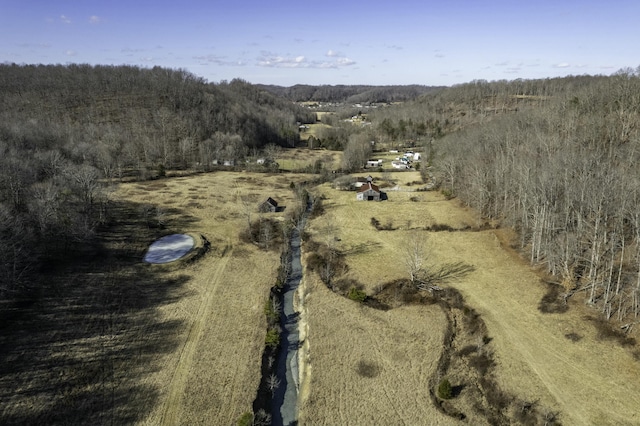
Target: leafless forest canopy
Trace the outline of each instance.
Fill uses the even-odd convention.
[[[425,100],[425,105],[432,114],[454,117],[446,136],[433,143],[437,152],[433,161],[441,186],[462,199],[488,218],[498,219],[507,226],[514,227],[519,235],[519,248],[524,250],[532,264],[543,265],[564,288],[564,297],[583,293],[587,303],[595,306],[608,318],[614,317],[621,321],[636,321],[640,312],[640,140],[640,69],[623,70],[610,77],[572,77],[564,79],[502,83],[475,82],[443,92],[438,101]]]
[[[211,84],[185,71],[169,69],[78,65],[58,66],[24,66],[0,64],[0,227],[0,294],[2,298],[11,298],[35,286],[46,258],[69,250],[77,242],[88,243],[94,240],[96,228],[109,219],[108,182],[126,178],[145,179],[155,177],[170,169],[209,170],[218,161],[237,161],[267,145],[292,146],[298,139],[298,122],[311,122],[316,116],[292,103],[264,92],[241,80]]]
[[[256,85],[258,87],[281,97],[297,102],[318,102],[339,103],[343,102],[348,103],[375,103],[408,101],[416,98],[422,95],[440,90],[443,87],[415,85],[395,86],[342,85],[322,85],[318,86],[310,85],[295,85],[290,87],[286,87],[270,85]]]
[[[270,91],[301,101],[321,96],[351,103],[414,99],[403,104],[366,110],[369,127],[346,124],[339,119],[355,112],[353,108],[322,121],[334,125],[317,133],[317,146],[370,155],[362,146],[372,140],[388,146],[423,146],[434,172],[424,175],[486,216],[518,230],[519,248],[525,251],[533,264],[544,265],[563,287],[565,297],[582,294],[609,319],[634,320],[640,313],[640,178],[639,174],[640,70],[627,69],[610,76],[579,76],[541,80],[479,81],[439,90],[423,86],[378,88],[349,86],[274,88]],[[298,125],[315,121],[315,114],[284,98],[240,80],[211,84],[183,70],[118,66],[24,66],[0,64],[0,258],[0,293],[5,300],[34,287],[49,253],[75,242],[93,242],[97,228],[109,218],[108,183],[126,178],[149,179],[174,169],[208,171],[219,161],[240,161],[271,146],[293,147],[298,141]],[[351,161],[349,168],[359,167]]]

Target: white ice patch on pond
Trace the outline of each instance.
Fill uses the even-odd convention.
[[[185,234],[173,234],[161,238],[155,241],[149,248],[143,260],[148,263],[157,264],[167,263],[179,259],[188,253],[195,246],[195,241],[193,237]]]

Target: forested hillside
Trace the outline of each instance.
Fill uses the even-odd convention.
[[[105,182],[126,177],[143,179],[161,174],[167,169],[209,170],[216,161],[238,161],[268,144],[291,146],[298,140],[298,122],[313,122],[315,116],[292,103],[269,94],[241,80],[234,80],[229,83],[211,84],[185,71],[159,68],[147,69],[125,66],[24,66],[0,64],[0,259],[0,297],[18,293],[38,274],[43,256],[68,248],[69,242],[90,241],[98,225],[108,218],[108,207],[104,189]]]
[[[439,90],[442,87],[415,85],[402,85],[381,86],[359,85],[295,85],[290,87],[286,87],[271,85],[258,85],[258,87],[284,98],[297,102],[312,101],[318,102],[371,103],[396,102],[412,100],[424,94]]]
[[[582,297],[609,318],[615,318],[629,325],[640,316],[640,112],[640,68],[623,70],[610,77],[570,77],[561,79],[503,82],[474,82],[449,89],[434,96],[427,96],[411,106],[394,112],[407,122],[409,118],[423,122],[428,119],[443,124],[437,135],[432,133],[423,139],[430,139],[436,154],[432,161],[442,188],[489,217],[516,229],[519,235],[519,248],[526,252],[532,264],[544,266],[564,288],[563,297]],[[397,128],[397,121],[390,120],[391,128]]]

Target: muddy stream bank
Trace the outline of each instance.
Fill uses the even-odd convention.
[[[300,346],[299,315],[295,308],[294,298],[303,276],[303,270],[301,262],[301,234],[306,222],[307,215],[311,206],[309,205],[296,226],[292,231],[288,243],[288,249],[282,259],[282,265],[287,272],[285,280],[281,287],[276,286],[271,289],[271,300],[275,299],[280,308],[279,323],[280,330],[278,347],[272,347],[266,346],[262,359],[262,379],[253,408],[255,420],[264,419],[265,415],[270,417],[270,424],[276,426],[296,425],[298,420],[298,397],[299,385],[298,350]]]
[[[281,293],[281,302],[282,310],[280,322],[281,329],[280,344],[277,359],[276,375],[280,383],[273,394],[271,410],[272,416],[272,425],[293,425],[297,423],[297,408],[299,383],[298,360],[298,349],[300,345],[298,323],[298,314],[294,309],[294,301],[295,293],[302,279],[301,250],[301,231],[304,227],[305,219],[304,217],[293,231],[290,242],[289,259],[289,272]]]

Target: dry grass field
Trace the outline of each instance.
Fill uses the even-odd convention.
[[[250,411],[260,379],[260,369],[266,326],[263,309],[269,290],[275,283],[279,257],[279,251],[265,251],[240,241],[239,234],[247,225],[248,211],[253,221],[258,218],[257,205],[268,197],[274,198],[285,210],[279,213],[263,214],[285,220],[287,209],[294,210],[296,201],[289,182],[303,180],[305,175],[273,175],[225,172],[151,182],[121,185],[115,196],[135,202],[152,204],[170,211],[175,208],[186,212],[193,217],[189,229],[179,230],[203,234],[211,243],[211,252],[198,261],[175,272],[188,277],[184,297],[160,308],[158,314],[166,321],[178,321],[185,324],[177,338],[177,349],[160,358],[148,368],[154,371],[147,379],[157,385],[160,393],[158,402],[143,423],[151,425],[233,424],[243,412]],[[171,216],[166,222],[171,226]]]
[[[303,321],[306,327],[308,345],[304,356],[306,367],[301,394],[300,424],[351,425],[431,424],[457,424],[454,420],[440,413],[430,402],[428,380],[435,370],[438,359],[437,349],[441,346],[446,323],[443,315],[437,307],[429,309],[419,306],[409,306],[387,311],[371,309],[331,292],[315,277],[308,277],[304,285],[309,293],[305,299]]]
[[[307,128],[305,131],[300,133],[300,140],[305,141],[309,139],[312,135],[314,138],[318,138],[318,133],[320,129],[332,127],[327,124],[322,123],[318,122],[319,123],[314,123],[306,124]],[[317,115],[320,121],[322,116],[329,113],[327,113],[318,112]]]
[[[16,309],[3,307],[1,342],[7,362],[0,366],[0,424],[63,424],[230,425],[250,409],[258,387],[266,324],[263,307],[276,276],[280,252],[263,250],[238,238],[249,220],[257,220],[257,204],[270,196],[286,207],[284,212],[264,214],[282,221],[298,206],[289,184],[312,179],[307,174],[214,173],[121,184],[111,196],[115,208],[125,211],[104,235],[109,260],[100,264],[93,252],[72,265],[57,265],[38,299]],[[427,242],[427,267],[462,261],[474,270],[440,285],[455,288],[464,298],[465,307],[481,315],[489,341],[477,342],[494,360],[493,381],[512,399],[534,403],[540,412],[557,413],[564,425],[640,425],[640,365],[637,348],[601,338],[591,318],[596,316],[576,294],[565,313],[542,314],[538,307],[548,288],[539,275],[510,248],[508,231],[488,228],[469,210],[435,192],[417,192],[419,176],[416,172],[372,174],[377,183],[390,176],[394,182],[384,185],[389,200],[382,202],[357,202],[354,192],[333,190],[328,182],[312,190],[321,198],[325,213],[308,221],[305,240],[334,245],[344,256],[348,269],[343,277],[359,282],[367,294],[376,295],[386,283],[408,277],[405,249],[415,236]],[[302,346],[301,355],[300,424],[405,424],[451,425],[461,423],[433,405],[433,384],[439,373],[452,316],[439,304],[406,304],[400,293],[390,310],[373,309],[333,292],[322,283],[316,273],[307,272],[298,292]],[[142,264],[145,249],[155,238],[172,233],[202,234],[211,244],[210,250],[196,260],[164,266]],[[449,379],[459,388],[453,401],[466,416],[463,424],[496,424],[474,410],[471,378],[450,368]],[[305,152],[287,153],[303,162]],[[502,417],[514,419],[513,404]],[[374,218],[387,230],[377,230],[370,221]],[[317,151],[337,161],[335,153]],[[314,254],[302,249],[306,260]],[[454,339],[456,346],[469,343]]]
[[[195,425],[234,424],[243,413],[251,411],[259,382],[266,330],[264,307],[271,287],[275,284],[280,260],[280,250],[262,251],[253,244],[242,242],[238,235],[247,227],[248,211],[253,222],[261,215],[285,221],[297,202],[289,183],[310,178],[303,174],[287,175],[222,172],[120,184],[111,196],[114,219],[109,228],[101,231],[106,247],[80,249],[72,264],[55,264],[37,299],[25,302],[16,308],[2,305],[0,343],[5,361],[0,367],[0,424],[108,424]],[[143,264],[145,250],[156,238],[173,233],[202,234],[210,243],[210,249],[198,258],[166,265]],[[257,213],[257,205],[272,196],[285,210],[277,213]]]
[[[313,169],[318,160],[324,170],[329,170],[339,169],[342,153],[341,151],[332,151],[320,149],[319,150],[301,149],[288,149],[282,151],[276,160],[281,169],[291,171],[305,171]]]
[[[346,276],[360,282],[368,294],[374,294],[384,283],[409,276],[403,260],[403,249],[416,233],[428,243],[428,265],[435,266],[453,262],[463,262],[474,267],[473,272],[445,284],[459,290],[468,306],[480,314],[486,326],[490,342],[485,349],[491,353],[495,364],[495,379],[501,390],[513,398],[534,403],[542,413],[559,413],[559,422],[568,425],[624,425],[640,424],[638,409],[640,405],[640,364],[633,355],[634,348],[623,348],[613,341],[599,339],[593,322],[584,318],[598,315],[584,306],[580,295],[570,302],[570,309],[566,313],[543,314],[537,308],[547,289],[539,276],[509,248],[504,231],[494,229],[478,230],[479,220],[454,200],[448,201],[436,192],[410,192],[407,183],[419,180],[418,173],[396,173],[400,191],[389,191],[387,202],[356,202],[355,193],[333,190],[327,183],[318,188],[318,195],[323,195],[324,215],[310,221],[307,230],[312,240],[332,242],[344,254],[349,269]],[[305,276],[303,314],[307,365],[303,370],[307,379],[301,407],[301,424],[331,424],[327,419],[340,419],[353,424],[448,424],[458,422],[436,410],[429,398],[427,379],[434,371],[441,352],[446,319],[437,305],[406,305],[386,311],[374,310],[330,291],[314,274]],[[484,424],[488,421],[473,411],[467,400],[465,423]],[[373,216],[383,225],[388,224],[394,231],[377,231],[370,223]],[[446,225],[459,231],[434,232],[423,229],[435,225]],[[465,400],[467,392],[464,387],[457,399]],[[464,382],[465,377],[452,377],[456,383]],[[516,413],[509,411],[505,415],[513,417]]]

